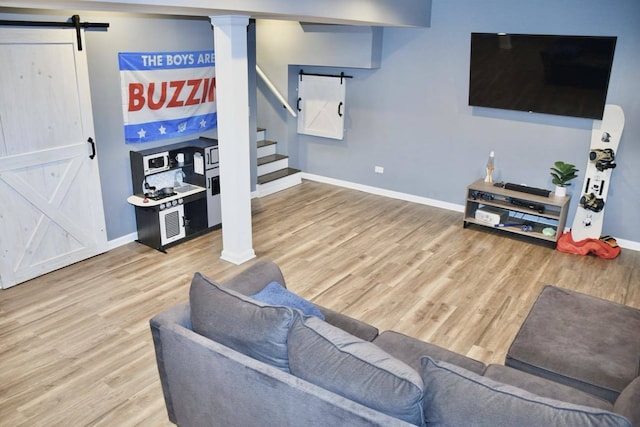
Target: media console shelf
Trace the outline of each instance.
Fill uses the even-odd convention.
[[[464,228],[469,224],[475,224],[537,239],[555,245],[559,236],[563,233],[566,221],[569,204],[570,196],[558,197],[551,193],[549,197],[539,196],[518,191],[514,191],[495,186],[491,183],[486,183],[481,179],[468,186],[465,205],[464,220]],[[514,225],[502,227],[494,227],[494,223],[476,219],[476,212],[479,208],[502,216],[503,220],[498,222]],[[544,228],[553,228],[556,232],[554,236],[547,235],[542,232]],[[528,227],[521,226],[530,226],[530,232]]]

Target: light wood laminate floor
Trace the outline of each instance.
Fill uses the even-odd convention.
[[[380,330],[391,329],[422,339],[489,363],[502,363],[509,344],[544,284],[554,284],[640,308],[640,252],[626,250],[615,260],[571,255],[476,228],[462,228],[462,214],[304,180],[302,185],[252,202],[254,248],[259,259],[273,259],[282,267],[289,288],[309,299],[377,326]],[[104,426],[168,426],[147,320],[163,309],[187,299],[190,280],[196,270],[220,281],[246,268],[219,260],[222,233],[218,230],[170,249],[166,255],[133,242],[104,254],[0,292],[0,426]]]

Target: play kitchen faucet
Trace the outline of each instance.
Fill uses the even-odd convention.
[[[175,172],[174,179],[174,187],[178,188],[184,185],[184,179],[187,175],[181,170],[183,169],[180,169]]]

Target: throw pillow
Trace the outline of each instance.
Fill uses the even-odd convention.
[[[287,337],[294,318],[297,317],[292,309],[287,307],[271,306],[261,303],[232,290],[223,287],[199,273],[195,273],[192,281],[189,295],[192,325],[195,332],[244,354],[288,372]]]
[[[317,317],[324,321],[324,317],[318,308],[310,302],[303,298],[288,290],[275,281],[270,283],[257,293],[250,297],[254,299],[270,305],[277,305],[289,307],[300,310],[303,314]]]
[[[424,413],[427,424],[434,427],[472,424],[478,427],[508,426],[529,427],[561,425],[565,426],[596,427],[632,427],[628,420],[617,414],[604,410],[571,404],[552,399],[540,397],[515,387],[500,383],[445,362],[437,362],[428,357],[422,358],[423,379],[425,384]]]
[[[360,339],[314,317],[297,317],[291,328],[288,341],[290,371],[296,376],[368,407],[416,425],[423,425],[423,411],[422,407],[423,383],[418,373],[406,364],[394,358],[372,343]]]

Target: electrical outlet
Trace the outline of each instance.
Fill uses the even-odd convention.
[[[384,167],[380,166],[375,166],[374,168],[374,172],[379,174],[383,174],[384,172]]]

